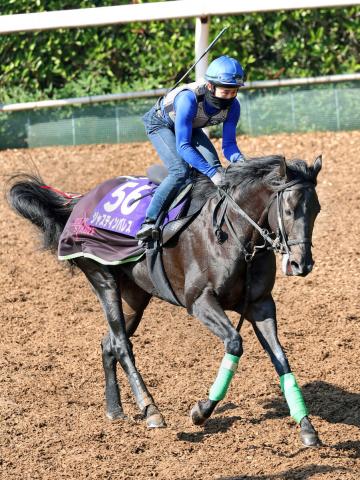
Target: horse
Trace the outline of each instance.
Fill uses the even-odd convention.
[[[320,207],[316,191],[317,176],[322,167],[322,157],[317,157],[311,166],[299,159],[288,161],[278,154],[250,159],[238,164],[231,164],[226,168],[221,186],[216,188],[207,177],[200,174],[194,179],[190,196],[192,202],[202,197],[204,204],[197,216],[182,230],[163,246],[162,257],[164,269],[180,305],[191,315],[197,317],[224,345],[225,354],[207,399],[197,401],[189,414],[194,425],[203,425],[226,394],[243,352],[240,328],[244,319],[250,322],[261,345],[268,355],[280,380],[280,385],[293,418],[300,427],[300,440],[305,447],[322,445],[318,434],[311,422],[303,397],[277,334],[276,306],[271,293],[275,282],[276,264],[275,252],[282,255],[282,269],[285,276],[307,276],[314,266],[311,249],[314,223]],[[118,362],[125,372],[138,406],[149,428],[166,427],[165,421],[137,368],[130,338],[135,332],[152,295],[161,297],[154,286],[146,260],[115,265],[103,265],[93,259],[79,256],[72,261],[87,277],[103,308],[108,326],[108,332],[101,341],[105,385],[106,415],[111,420],[121,420],[126,418],[122,405],[116,370]],[[86,195],[76,199],[46,185],[38,174],[13,174],[7,193],[8,202],[16,212],[36,225],[40,231],[45,249],[56,252],[60,236],[75,205],[84,199]],[[241,316],[238,327],[234,327],[224,310],[234,311]]]

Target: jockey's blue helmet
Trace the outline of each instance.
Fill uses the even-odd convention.
[[[211,62],[205,73],[205,79],[213,85],[231,88],[236,88],[244,85],[244,81],[245,73],[243,68],[240,63],[236,60],[226,55],[223,55]]]

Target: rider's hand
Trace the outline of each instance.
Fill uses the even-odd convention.
[[[217,186],[220,186],[223,182],[223,177],[222,173],[220,169],[218,169],[218,171],[211,177],[210,178],[213,183]]]
[[[231,163],[241,163],[245,161],[245,159],[243,155],[243,154],[240,153],[235,159],[236,160],[232,160]]]

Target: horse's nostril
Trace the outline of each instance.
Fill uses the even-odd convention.
[[[293,275],[304,276],[311,272],[313,267],[313,264],[302,264],[295,261],[291,261],[290,263],[293,274]]]
[[[291,267],[293,275],[300,276],[306,275],[308,272],[308,271],[305,265],[300,264],[295,261],[291,261]]]
[[[291,263],[291,268],[292,266],[293,271],[299,272],[301,270],[299,264],[297,262],[293,261],[289,262]]]

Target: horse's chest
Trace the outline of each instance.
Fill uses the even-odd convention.
[[[238,263],[234,269],[217,282],[215,291],[216,291],[225,309],[235,309],[239,302],[244,300],[246,289],[249,288],[249,301],[255,301],[270,293],[274,285],[276,268],[275,259],[273,252],[264,252],[258,254],[249,265],[244,261]]]
[[[246,268],[245,261],[244,265],[240,265],[235,271],[230,271],[224,272],[224,275],[217,277],[214,283],[214,289],[216,293],[222,304],[226,305],[226,308],[231,309],[238,304],[239,300],[242,296],[245,289],[246,277],[245,279]]]

